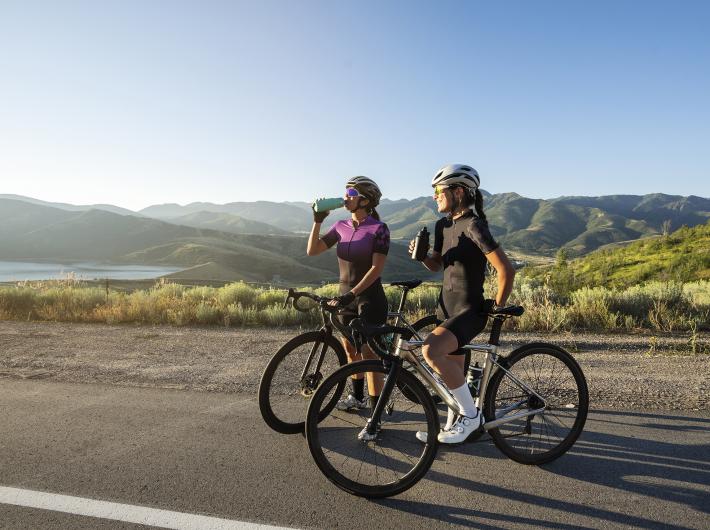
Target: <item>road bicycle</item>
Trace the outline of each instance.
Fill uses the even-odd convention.
[[[306,332],[291,339],[277,351],[266,366],[261,379],[258,392],[259,407],[264,421],[275,431],[285,434],[303,433],[308,401],[324,378],[341,366],[347,364],[347,357],[344,348],[334,335],[334,330],[346,337],[351,337],[352,328],[342,324],[335,316],[340,309],[326,305],[332,299],[305,292],[289,289],[284,304],[284,308],[291,302],[295,309],[305,312],[312,309],[298,301],[304,298],[317,303],[320,310],[322,324],[320,329]],[[408,335],[422,338],[437,325],[436,315],[428,315],[409,325],[403,313],[409,291],[420,285],[422,280],[392,282],[388,285],[398,287],[402,290],[397,310],[388,313],[388,320],[393,322],[396,327],[406,330]],[[382,346],[387,349],[392,349],[397,338],[397,333],[382,337],[385,342]],[[340,397],[336,396],[326,404],[334,407]],[[345,386],[344,380],[338,390],[339,395]]]
[[[440,429],[439,412],[430,394],[432,388],[448,407],[458,411],[458,404],[438,375],[412,351],[423,345],[421,340],[407,339],[410,330],[393,326],[369,326],[356,318],[351,324],[356,347],[366,342],[381,359],[360,361],[340,368],[322,382],[310,400],[306,421],[306,434],[310,451],[319,469],[338,487],[354,495],[372,498],[392,496],[409,489],[424,476],[434,461],[438,447],[437,434]],[[572,446],[583,430],[587,415],[589,398],[586,380],[580,367],[573,357],[561,347],[546,343],[531,343],[518,347],[507,355],[498,355],[501,329],[505,320],[523,314],[524,309],[518,305],[487,311],[492,324],[488,343],[466,345],[464,349],[485,354],[477,404],[485,420],[477,435],[485,431],[506,456],[522,464],[540,465],[558,458]],[[384,386],[374,410],[361,410],[348,413],[330,408],[327,404],[339,398],[344,382],[352,376],[369,372],[380,373],[384,378]],[[384,351],[376,337],[396,333],[401,337],[393,351]],[[362,442],[357,434],[364,428],[376,439]],[[417,431],[427,432],[426,442],[422,443],[415,435]],[[406,365],[412,366],[418,377],[404,369]]]

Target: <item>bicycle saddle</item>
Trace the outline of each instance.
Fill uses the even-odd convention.
[[[393,286],[397,286],[412,289],[418,286],[422,283],[422,280],[409,280],[405,281],[401,281],[391,282],[390,285]]]
[[[493,315],[497,315],[516,316],[514,317],[520,316],[524,313],[525,309],[521,306],[510,305],[502,308],[496,309],[492,308],[489,312],[489,314]]]

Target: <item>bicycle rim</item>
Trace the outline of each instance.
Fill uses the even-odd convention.
[[[282,347],[270,361],[263,374],[259,389],[259,402],[260,410],[265,421],[272,429],[284,434],[292,434],[303,432],[308,404],[318,385],[329,375],[347,361],[345,355],[338,341],[331,337],[327,346],[320,369],[316,370],[317,362],[321,354],[323,343],[323,335],[319,332],[310,332],[294,338]],[[302,377],[309,356],[314,345],[316,350],[309,368]],[[327,404],[331,407],[335,405],[334,401]]]
[[[398,382],[388,400],[387,410],[383,411],[381,429],[374,441],[360,441],[357,436],[365,426],[370,415],[369,409],[346,412],[335,409],[326,415],[322,415],[322,407],[336,395],[341,381],[346,380],[353,374],[364,374],[371,372],[388,373],[380,361],[360,361],[343,367],[323,382],[314,396],[309,407],[306,428],[308,442],[311,453],[320,470],[338,487],[350,493],[370,498],[391,496],[406,490],[422,478],[435,458],[437,442],[436,437],[424,445],[414,437],[417,431],[438,433],[439,427],[437,412],[424,387],[418,380],[403,370],[399,372]],[[408,387],[419,398],[420,402],[412,402],[403,395],[400,386]]]
[[[491,379],[486,398],[485,417],[489,420],[513,416],[522,412],[543,409],[540,413],[512,420],[488,431],[497,446],[507,457],[524,464],[542,464],[558,458],[572,446],[582,431],[588,410],[588,394],[586,382],[581,369],[571,355],[555,347],[524,347],[509,356],[507,368],[509,374],[499,369]]]

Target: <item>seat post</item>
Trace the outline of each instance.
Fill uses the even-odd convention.
[[[499,346],[499,338],[503,323],[505,319],[494,315],[490,334],[489,343],[490,345]]]
[[[398,309],[398,313],[402,313],[404,308],[408,292],[409,289],[406,287],[402,287],[403,290]]]

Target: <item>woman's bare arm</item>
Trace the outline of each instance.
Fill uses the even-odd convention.
[[[499,247],[491,253],[486,254],[486,258],[497,271],[498,291],[496,297],[496,304],[501,306],[505,304],[513,288],[513,281],[515,274],[515,270],[504,251]]]
[[[320,237],[320,231],[321,223],[314,222],[311,232],[309,236],[307,247],[307,256],[315,256],[320,254],[329,248],[325,243]]]

